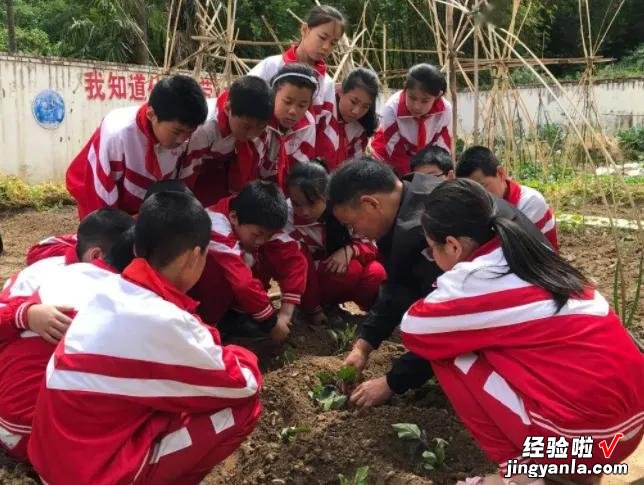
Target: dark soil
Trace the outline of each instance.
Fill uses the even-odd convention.
[[[316,382],[316,373],[325,370],[337,371],[342,365],[342,358],[327,327],[314,327],[298,320],[286,349],[264,344],[258,351],[265,374],[263,397],[264,413],[256,430],[237,452],[208,476],[204,482],[211,485],[262,484],[338,484],[338,473],[351,478],[358,467],[369,465],[369,484],[451,484],[459,479],[492,471],[494,467],[484,456],[459,422],[438,385],[428,385],[375,409],[360,410],[352,409],[322,412],[306,394]],[[5,253],[0,259],[0,278],[4,279],[22,268],[26,248],[46,236],[74,231],[77,224],[75,209],[68,207],[45,212],[26,211],[16,214],[0,213],[0,231],[4,239]],[[560,236],[563,255],[597,281],[599,289],[612,304],[613,298],[613,279],[617,258],[614,240],[609,230],[593,229],[565,230]],[[400,422],[416,423],[425,430],[430,440],[438,436],[448,441],[446,464],[443,468],[432,472],[422,472],[410,454],[405,443],[398,440],[391,425]],[[619,240],[629,301],[633,301],[639,257],[635,232],[623,232]],[[384,375],[391,363],[404,350],[395,336],[392,342],[386,342],[370,361],[364,378]],[[27,465],[19,465],[0,454],[0,483],[23,484],[34,483],[32,470]],[[297,435],[293,443],[283,443],[279,437],[280,430],[291,425],[309,429]],[[644,339],[644,308],[639,307],[631,325],[635,334]],[[333,320],[359,322],[361,317],[339,311]]]

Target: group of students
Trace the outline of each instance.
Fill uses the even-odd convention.
[[[314,7],[301,30],[301,42],[284,53],[267,59],[214,100],[206,100],[195,81],[180,75],[159,81],[145,105],[111,111],[67,171],[67,186],[77,203],[81,221],[76,234],[49,237],[28,250],[27,267],[9,280],[0,294],[0,444],[13,458],[30,461],[45,483],[196,483],[239,446],[259,420],[262,377],[254,353],[241,346],[221,343],[236,338],[286,340],[296,312],[313,324],[326,324],[329,309],[351,300],[367,312],[359,336],[345,362],[363,371],[371,354],[400,325],[403,342],[408,350],[385,376],[360,383],[349,398],[355,406],[375,406],[436,376],[454,409],[484,451],[504,472],[509,460],[527,461],[521,454],[526,436],[594,437],[593,456],[587,463],[620,462],[638,446],[644,431],[644,358],[604,299],[580,272],[559,256],[555,217],[541,194],[510,179],[490,149],[476,145],[463,151],[455,168],[451,160],[450,105],[443,97],[445,79],[435,67],[423,64],[410,68],[404,89],[393,95],[376,117],[377,76],[364,68],[354,69],[337,92],[323,62],[344,32],[344,17],[330,6]],[[610,458],[602,456],[598,442],[622,432]],[[534,478],[481,477],[482,483],[532,483]],[[267,292],[273,279],[280,287],[280,304],[277,310]]]

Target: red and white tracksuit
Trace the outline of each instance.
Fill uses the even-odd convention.
[[[620,462],[631,453],[641,440],[644,428],[644,358],[606,301],[596,290],[589,288],[581,295],[569,299],[558,313],[549,292],[507,273],[507,263],[497,240],[493,239],[478,249],[468,261],[462,262],[438,278],[436,290],[412,306],[401,321],[402,342],[412,352],[430,361],[437,377],[457,413],[487,455],[504,469],[509,459],[518,459],[520,463],[528,461],[522,454],[524,440],[529,436],[576,438],[586,436],[594,437],[593,456],[586,463]],[[617,432],[624,433],[610,460],[605,458],[598,445],[603,439],[610,443]]]
[[[294,240],[298,241],[309,262],[306,291],[302,297],[302,309],[308,313],[315,313],[322,310],[323,305],[337,304],[352,301],[358,304],[362,309],[368,309],[376,299],[379,287],[386,275],[383,265],[378,261],[378,250],[374,242],[364,238],[355,237],[351,243],[354,253],[345,273],[341,274],[326,271],[324,260],[331,255],[326,253],[326,245],[327,227],[323,222],[305,223],[294,217],[289,199],[289,221],[286,230]]]
[[[254,175],[249,170],[250,179],[243,182],[246,183],[257,178],[274,181],[284,190],[286,179],[292,166],[299,162],[306,162],[314,157],[315,135],[315,125],[313,117],[310,112],[306,112],[305,116],[291,129],[283,133],[277,120],[273,116],[264,133],[250,143],[250,149],[240,152],[240,164],[253,167]],[[250,155],[251,161],[245,161]]]
[[[365,153],[369,138],[363,126],[357,121],[347,123],[341,120],[337,110],[331,122],[333,127],[338,136],[338,141],[337,146],[333,146],[333,148],[325,159],[329,170],[330,171],[341,165],[348,160],[362,157]]]
[[[77,259],[76,252],[77,238],[76,234],[66,234],[64,235],[51,236],[42,240],[28,249],[26,259],[26,264],[30,265],[43,259],[58,256],[66,256],[68,260]]]
[[[222,346],[217,330],[205,325],[191,313],[198,303],[179,291],[144,260],[136,258],[121,275],[109,281],[89,304],[80,309],[49,362],[38,400],[28,450],[31,463],[45,482],[54,485],[74,482],[97,484],[164,483],[197,484],[214,466],[234,451],[255,426],[261,412],[258,395],[261,385],[261,376],[255,355],[238,346]]]
[[[391,96],[382,109],[381,114],[381,123],[371,142],[372,153],[375,158],[391,165],[397,175],[402,176],[410,172],[410,159],[418,151],[428,145],[434,145],[439,146],[451,153],[451,141],[452,107],[448,100],[444,97],[437,98],[429,112],[420,118],[411,115],[406,104],[406,90],[396,92]]]
[[[539,228],[552,245],[553,249],[558,252],[559,248],[555,216],[553,211],[550,207],[541,193],[534,189],[526,186],[521,185],[510,179],[506,179],[507,189],[505,200],[515,206]]]
[[[312,67],[316,75],[318,82],[318,89],[314,96],[313,103],[310,110],[314,116],[314,124],[316,128],[315,146],[314,154],[310,157],[321,157],[326,160],[332,159],[335,153],[334,147],[338,147],[338,135],[331,123],[336,102],[335,85],[331,78],[326,72],[326,65],[324,61],[319,61]],[[296,54],[297,45],[295,45],[282,54],[268,57],[255,66],[248,74],[260,77],[270,83],[272,79],[282,66],[295,62],[300,62]]]
[[[222,198],[240,190],[240,180],[250,180],[250,176],[247,172],[253,172],[249,166],[240,166],[237,162],[237,155],[238,147],[248,142],[238,142],[231,132],[229,116],[225,113],[225,107],[229,94],[227,90],[220,94],[216,100],[208,100],[208,115],[204,124],[198,127],[191,137],[188,147],[187,156],[187,163],[200,165],[200,170],[195,183],[194,191],[195,195],[205,207],[212,205]]]
[[[179,179],[192,189],[201,159],[193,159],[191,163],[184,158],[189,143],[183,144],[175,149],[164,149],[158,143],[146,115],[147,103],[139,107],[135,106],[116,109],[107,114],[88,142],[71,163],[67,171],[66,180],[67,189],[77,202],[80,220],[94,210],[104,207],[114,207],[119,208],[131,214],[137,213],[149,186],[158,181],[169,179]]]
[[[222,200],[207,210],[212,222],[211,241],[209,245],[206,265],[201,278],[191,293],[200,302],[199,313],[206,322],[215,326],[230,308],[250,315],[255,321],[262,322],[269,318],[274,312],[266,290],[272,278],[276,279],[280,286],[283,301],[298,305],[306,288],[307,270],[307,260],[300,250],[298,243],[284,232],[279,232],[255,253],[249,253],[243,250],[229,220],[230,202],[233,196]]]
[[[70,307],[77,311],[95,295],[108,278],[115,277],[113,269],[101,261],[97,259],[93,264],[83,263],[60,267],[46,275],[41,285],[33,295],[27,298],[19,297],[9,299],[4,310],[13,306],[15,301],[21,303],[8,318],[7,324],[12,323],[15,330],[11,335],[4,331],[0,332],[0,413],[0,444],[13,459],[27,460],[27,449],[38,392],[41,386],[47,364],[55,348],[28,328],[27,311],[30,306],[41,303],[50,305]]]
[[[31,296],[47,278],[50,273],[57,271],[58,268],[78,262],[75,252],[68,251],[65,256],[57,256],[44,259],[37,261],[14,275],[6,281],[0,293],[0,300],[20,296]]]

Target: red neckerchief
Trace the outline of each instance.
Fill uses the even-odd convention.
[[[79,262],[76,249],[77,249],[77,245],[75,243],[73,246],[69,246],[65,251],[64,258],[64,264],[67,265],[74,264]]]
[[[221,136],[224,138],[228,137],[232,132],[230,127],[229,118],[225,111],[225,104],[227,103],[229,95],[227,90],[220,94],[216,101],[217,113],[217,125],[219,129]]]
[[[141,132],[143,133],[147,141],[145,157],[145,167],[148,173],[152,174],[156,180],[162,180],[163,176],[159,164],[154,148],[158,141],[152,129],[150,122],[147,117],[147,112],[148,104],[144,103],[139,109],[136,116],[136,123]]]
[[[506,201],[514,206],[517,206],[519,202],[521,194],[521,187],[519,184],[508,178],[506,180],[507,190],[504,198]]]
[[[338,126],[338,146],[337,157],[338,163],[341,163],[347,159],[347,141],[346,126],[347,124],[342,117],[339,106],[339,100],[336,95],[337,116]]]
[[[297,56],[297,51],[298,44],[293,44],[288,50],[283,53],[282,57],[285,64],[297,62],[301,62]],[[320,60],[315,62],[315,64],[311,66],[319,75],[323,77],[326,73],[326,64],[324,60]]]
[[[290,160],[286,148],[286,144],[292,135],[296,132],[310,124],[306,114],[294,125],[294,126],[285,133],[282,133],[279,121],[273,115],[269,123],[269,127],[275,132],[275,136],[278,138],[279,146],[277,164],[277,185],[285,191],[284,185],[286,180],[286,177],[290,170]]]
[[[135,258],[124,270],[122,274],[123,278],[137,285],[147,289],[155,293],[167,301],[174,304],[183,310],[193,313],[199,303],[181,292],[164,277],[153,268],[149,264],[144,258]]]
[[[443,112],[445,109],[445,105],[442,96],[436,99],[428,113],[420,117],[413,117],[409,111],[406,104],[406,90],[402,90],[400,97],[397,112],[397,117],[412,117],[418,122],[418,130],[416,147],[419,150],[425,147],[427,143],[427,138],[425,122],[429,116]]]

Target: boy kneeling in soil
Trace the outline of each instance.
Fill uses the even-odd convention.
[[[480,183],[487,191],[507,201],[518,208],[522,212],[537,226],[550,242],[553,248],[558,252],[559,246],[554,213],[541,193],[529,187],[521,185],[509,178],[493,152],[488,148],[481,146],[471,146],[461,154],[456,170],[456,176],[460,178],[468,178]]]
[[[430,362],[442,388],[462,421],[488,456],[498,464],[504,480],[495,475],[467,483],[500,484],[544,484],[543,480],[519,475],[508,465],[538,463],[571,463],[567,456],[568,443],[581,437],[592,438],[591,456],[577,456],[576,463],[592,471],[596,464],[620,463],[636,449],[644,433],[644,358],[613,311],[584,275],[510,219],[499,213],[498,202],[477,183],[462,179],[443,183],[429,195],[421,222],[434,260],[445,273],[436,280],[436,289],[412,305],[403,318],[401,328],[403,342],[410,351]],[[564,459],[529,457],[536,436],[545,442],[566,440]],[[599,479],[576,468],[570,480],[586,483]]]
[[[242,337],[264,337],[269,334],[274,341],[283,341],[288,335],[295,306],[299,304],[306,287],[308,264],[296,241],[283,231],[287,222],[288,208],[285,197],[274,182],[256,181],[246,185],[237,196],[225,198],[207,210],[212,222],[212,229],[206,265],[203,275],[192,293],[200,303],[199,310],[201,317],[209,324],[215,325],[228,335]],[[280,310],[276,315],[266,290],[274,277],[280,285],[282,298]]]
[[[29,297],[16,297],[8,299],[0,314],[0,445],[14,459],[27,461],[27,450],[38,393],[45,375],[47,364],[58,342],[66,332],[73,314],[89,302],[107,281],[125,268],[133,258],[133,230],[127,230],[112,244],[104,258],[96,258],[89,263],[79,263],[50,269],[46,275],[42,275],[42,282],[36,292]],[[82,245],[84,231],[79,231]]]
[[[258,395],[261,379],[255,355],[239,347],[221,345],[218,331],[205,325],[193,313],[197,303],[185,294],[198,280],[205,264],[210,231],[209,216],[194,197],[182,193],[164,192],[153,196],[143,203],[135,227],[135,252],[138,257],[117,277],[110,281],[76,316],[49,363],[35,412],[29,457],[39,475],[49,484],[87,483],[98,484],[131,483],[168,483],[197,484],[213,466],[235,451],[256,424],[261,411]]]
[[[192,188],[202,159],[194,158],[188,161],[185,157],[191,135],[206,119],[208,109],[205,97],[198,83],[192,78],[180,74],[160,80],[153,88],[147,103],[142,105],[115,109],[106,115],[101,124],[81,151],[70,164],[66,174],[66,185],[69,192],[76,201],[80,220],[93,210],[103,207],[116,207],[135,215],[141,206],[147,189],[155,182],[168,179],[179,179]]]

